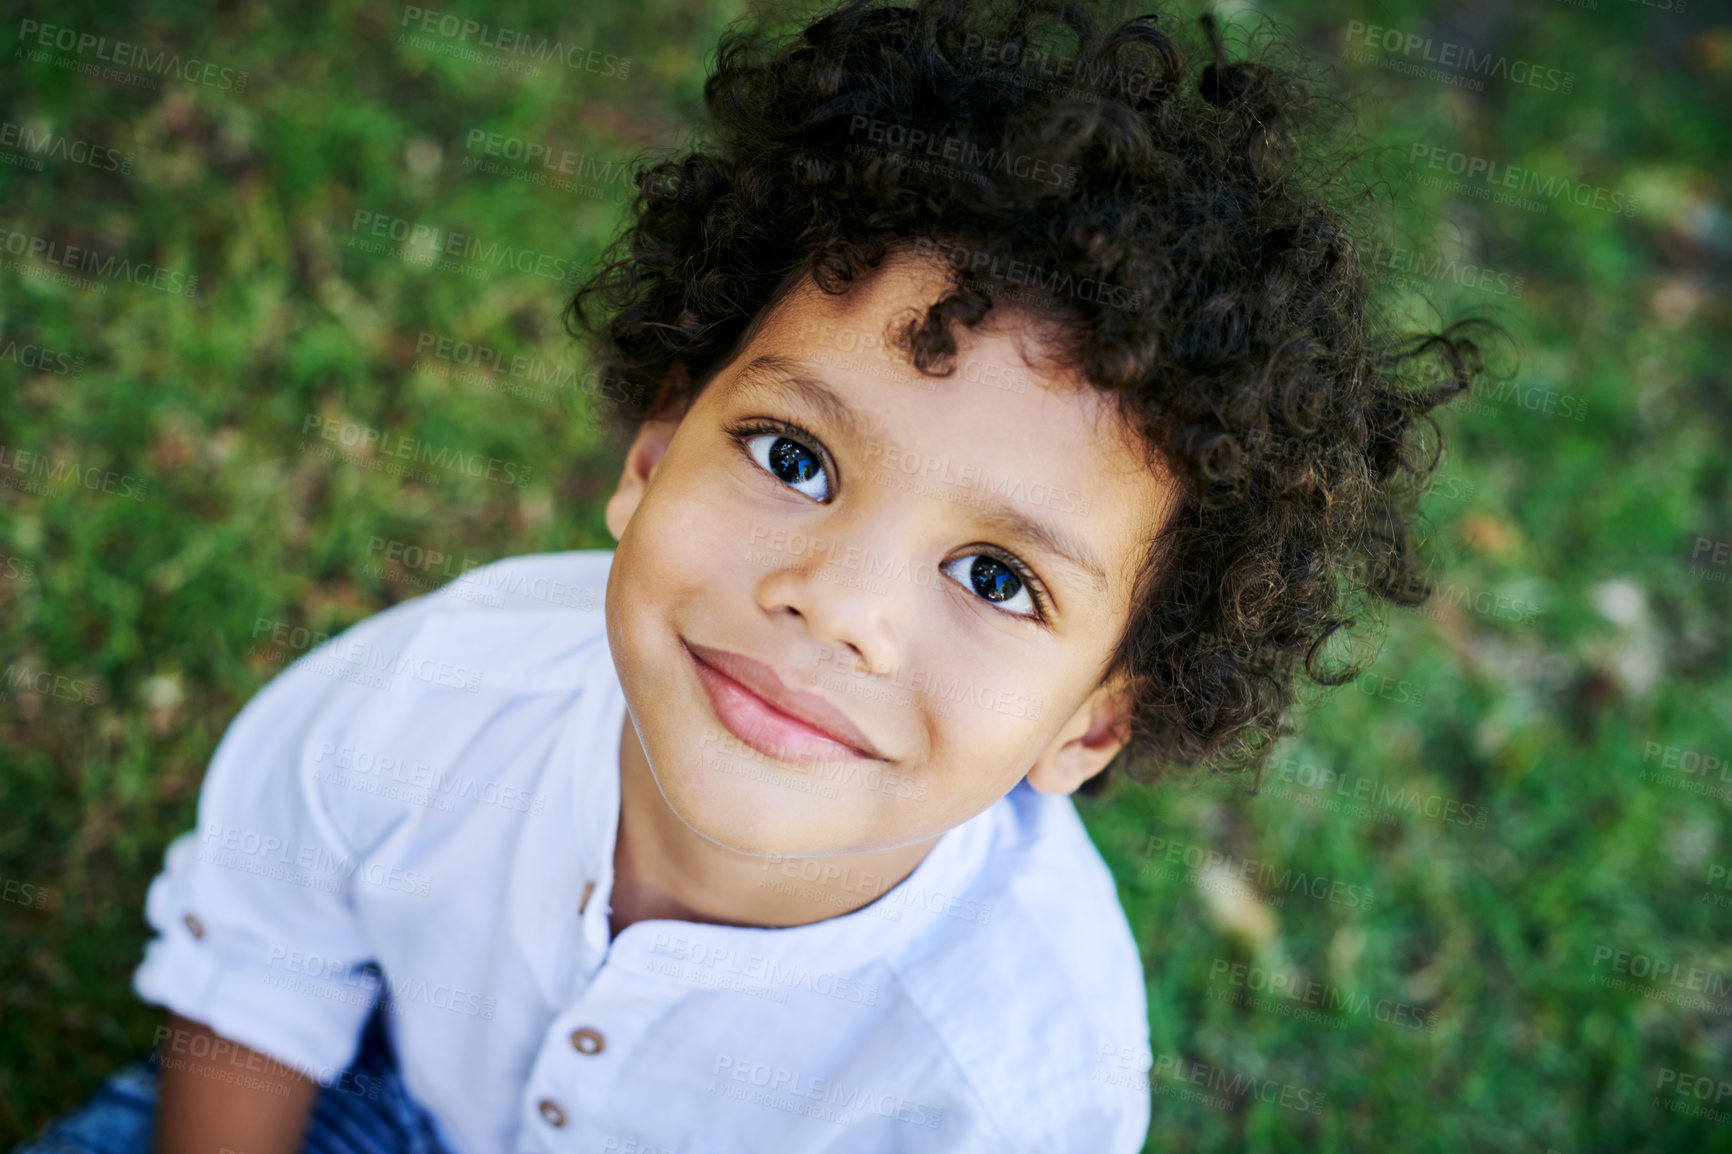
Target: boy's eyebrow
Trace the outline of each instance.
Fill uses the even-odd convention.
[[[829,422],[857,439],[868,433],[881,443],[887,440],[870,420],[857,413],[846,401],[813,375],[810,367],[794,359],[772,354],[759,355],[736,375],[730,390],[735,397],[790,389]],[[1004,502],[977,505],[969,502],[977,517],[995,531],[1030,541],[1040,549],[1090,577],[1096,590],[1106,592],[1105,567],[1094,550],[1085,542]]]
[[[977,516],[990,527],[1008,535],[1029,540],[1045,552],[1069,564],[1090,577],[1097,591],[1104,593],[1108,587],[1104,567],[1096,554],[1087,543],[1024,513],[1009,504],[998,503],[976,508]]]
[[[756,358],[737,373],[730,390],[736,398],[753,394],[792,391],[828,422],[856,439],[867,439],[883,443],[886,439],[874,423],[858,414],[837,394],[813,375],[810,366],[790,358],[767,353]]]

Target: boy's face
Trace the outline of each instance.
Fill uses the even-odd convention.
[[[881,342],[888,323],[924,308],[948,287],[941,266],[896,255],[834,297],[806,282],[776,308],[740,355],[707,384],[681,419],[646,423],[633,446],[606,518],[619,543],[605,600],[609,640],[643,751],[667,804],[699,834],[745,853],[802,856],[864,852],[926,840],[984,810],[1024,778],[1047,792],[1069,792],[1104,766],[1122,744],[1127,702],[1101,679],[1126,622],[1145,549],[1173,494],[1099,395],[1078,377],[1032,369],[1018,350],[1032,331],[1027,318],[998,309],[975,331],[956,326],[956,373],[927,378]]]

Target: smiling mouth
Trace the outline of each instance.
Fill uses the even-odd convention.
[[[835,762],[845,760],[884,760],[866,737],[833,706],[813,693],[787,689],[770,667],[745,656],[694,644],[681,638],[681,644],[718,720],[732,735],[751,748],[777,760],[799,763]]]

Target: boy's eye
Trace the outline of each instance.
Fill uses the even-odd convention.
[[[940,566],[941,571],[972,590],[981,597],[1013,613],[1033,618],[1038,616],[1031,591],[1009,566],[989,554],[973,554],[947,562]],[[963,568],[960,575],[954,570],[959,566]]]
[[[779,434],[761,434],[749,438],[745,443],[753,459],[769,473],[803,494],[821,502],[828,498],[828,483],[821,458],[804,444]]]

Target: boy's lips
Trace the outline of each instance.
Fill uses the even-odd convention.
[[[720,721],[734,736],[758,751],[782,760],[797,762],[834,761],[845,757],[885,760],[868,739],[837,708],[815,693],[787,688],[770,666],[739,654],[700,645],[680,639]]]

